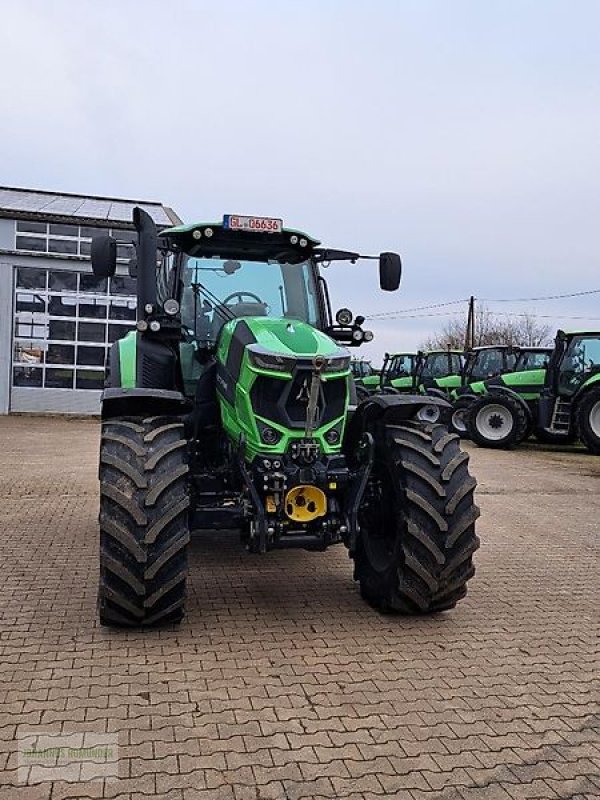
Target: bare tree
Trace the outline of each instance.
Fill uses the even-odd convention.
[[[544,346],[550,344],[552,339],[552,329],[550,325],[539,321],[535,314],[525,313],[513,316],[496,315],[485,307],[480,307],[476,312],[475,335],[475,346],[498,344],[530,346]],[[440,331],[429,336],[422,344],[424,350],[452,348],[450,349],[464,349],[467,324],[466,317],[457,316],[445,323]]]

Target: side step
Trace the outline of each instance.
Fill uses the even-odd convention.
[[[571,417],[571,402],[561,398],[557,398],[548,430],[553,433],[562,434],[560,433],[568,434],[570,429]]]

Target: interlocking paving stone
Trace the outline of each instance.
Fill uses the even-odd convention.
[[[481,547],[468,597],[452,612],[420,619],[378,615],[362,603],[343,547],[322,554],[283,550],[260,557],[246,555],[233,533],[193,535],[188,611],[181,627],[142,632],[100,628],[95,613],[98,562],[97,469],[99,425],[96,421],[12,416],[0,421],[0,800],[63,800],[87,798],[194,800],[299,800],[303,798],[407,798],[411,800],[506,800],[597,797],[600,791],[599,631],[600,627],[600,460],[577,450],[525,447],[513,452],[483,451],[467,444],[479,485]],[[97,780],[65,781],[19,784],[17,749],[19,735],[39,727],[44,733],[116,733],[119,743],[118,778]]]

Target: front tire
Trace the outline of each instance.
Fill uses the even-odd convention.
[[[509,395],[491,394],[474,401],[465,418],[469,436],[478,446],[497,449],[510,449],[520,442],[526,434],[528,422],[527,414],[521,403]]]
[[[354,557],[355,565],[354,578],[359,581],[362,597],[382,611],[392,611],[408,614],[423,614],[453,608],[466,594],[468,581],[474,574],[472,556],[479,546],[474,525],[479,513],[473,497],[476,482],[468,473],[468,455],[461,451],[458,438],[441,425],[427,426],[408,422],[397,426],[383,426],[375,433],[375,459],[371,478],[359,517],[360,532]]]
[[[599,388],[589,389],[580,401],[577,411],[577,428],[582,441],[588,450],[595,455],[600,455],[600,386]]]
[[[187,550],[190,537],[188,518],[189,497],[187,483],[188,470],[183,425],[179,419],[164,416],[147,418],[133,417],[116,418],[103,422],[100,459],[100,579],[98,601],[101,624],[129,627],[148,626],[181,621],[183,617],[187,571]]]

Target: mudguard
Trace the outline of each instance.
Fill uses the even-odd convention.
[[[432,397],[436,397],[442,400],[447,401],[448,397],[447,393],[437,388],[431,387],[426,389],[426,395]]]
[[[408,420],[414,420],[418,411],[425,406],[437,405],[442,409],[442,421],[446,423],[452,410],[451,404],[445,399],[423,395],[390,394],[386,395],[373,395],[358,405],[348,425],[345,447],[346,451],[354,449],[363,434],[372,430],[375,425],[381,423],[390,425],[399,424]]]
[[[121,416],[138,416],[147,414],[158,415],[182,415],[188,413],[191,409],[191,404],[182,393],[176,391],[156,389],[120,388],[109,388],[104,390],[102,398],[101,415],[103,420]]]
[[[502,394],[511,396],[514,399],[518,401],[524,410],[530,423],[533,421],[533,417],[532,412],[527,402],[516,392],[510,388],[503,385],[497,385],[499,384],[492,385],[488,384],[488,397],[492,396],[495,394]]]

